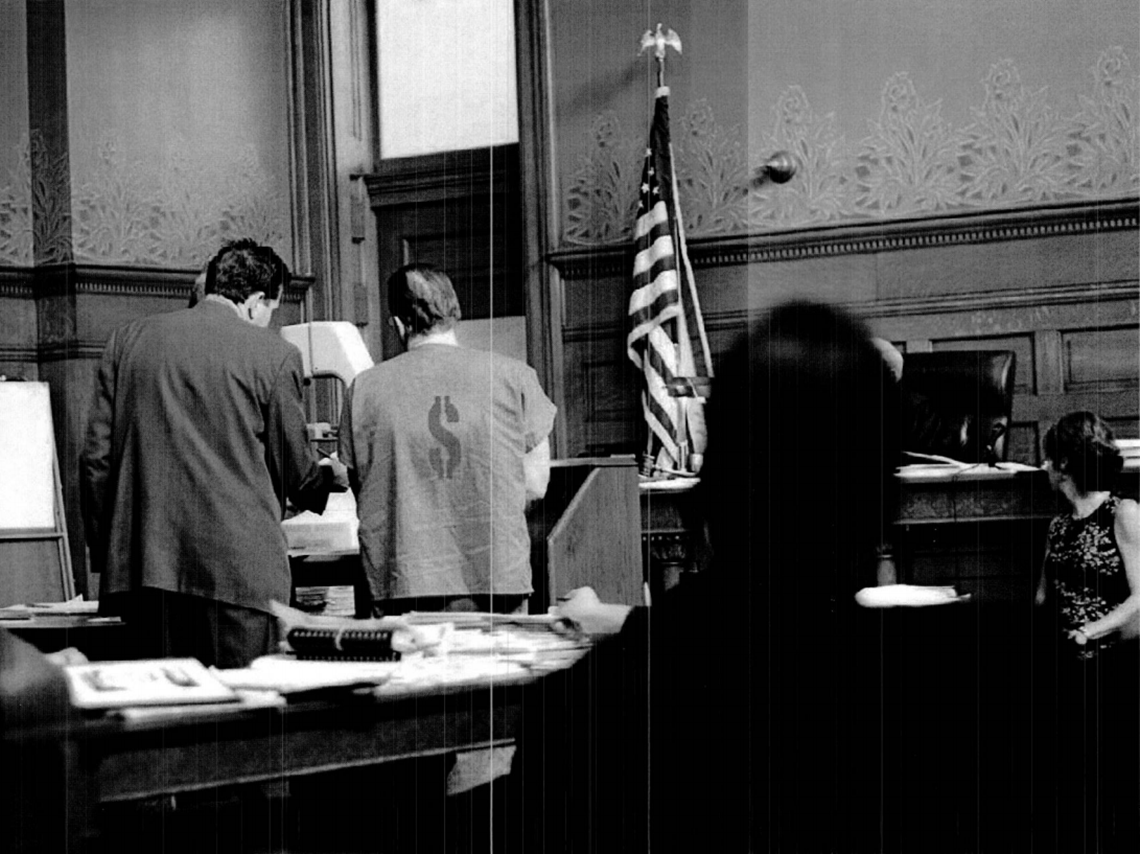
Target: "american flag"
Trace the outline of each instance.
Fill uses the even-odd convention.
[[[712,375],[711,359],[680,216],[669,128],[668,87],[659,87],[643,171],[635,232],[636,248],[629,311],[631,327],[627,340],[629,356],[646,378],[642,395],[643,410],[648,429],[646,458],[650,468],[659,473],[692,472],[705,450],[707,439],[702,398],[670,396],[669,385],[675,378],[709,379]]]

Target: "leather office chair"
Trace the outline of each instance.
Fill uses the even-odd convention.
[[[1008,451],[1008,431],[1011,414],[1015,372],[1015,353],[1011,351],[940,351],[929,353],[914,353],[905,355],[901,382],[903,418],[903,450],[926,454],[935,454],[966,462],[994,462],[1006,459]]]

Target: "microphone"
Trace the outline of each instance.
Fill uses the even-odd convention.
[[[782,184],[790,180],[796,173],[798,166],[796,158],[790,153],[786,151],[778,151],[769,157],[761,166],[757,167],[752,179],[752,187],[759,187],[769,183]]]
[[[991,467],[996,467],[998,462],[998,442],[1006,432],[1006,425],[1000,422],[996,422],[991,429],[990,441],[985,450],[988,465]]]

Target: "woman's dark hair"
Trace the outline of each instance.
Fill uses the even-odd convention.
[[[1080,494],[1111,489],[1123,466],[1123,456],[1115,443],[1112,429],[1096,414],[1086,411],[1075,411],[1064,416],[1048,429],[1044,441],[1044,456],[1053,462],[1055,467],[1069,476]]]
[[[847,599],[859,588],[872,584],[875,548],[890,539],[888,530],[897,510],[897,484],[893,473],[899,458],[897,386],[864,324],[837,308],[802,300],[778,305],[731,347],[717,371],[709,404],[709,445],[702,477],[716,567],[750,574],[749,585],[766,584],[801,602],[824,597]]]
[[[396,271],[388,280],[389,313],[403,322],[409,335],[423,334],[431,330],[448,331],[461,317],[460,305],[449,277],[437,268],[424,264],[409,264]]]
[[[242,303],[253,293],[262,292],[268,300],[280,299],[290,279],[289,271],[283,260],[269,247],[260,245],[248,237],[227,242],[208,264],[206,271],[205,293],[223,296],[236,303]]]

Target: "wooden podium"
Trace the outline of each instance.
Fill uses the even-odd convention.
[[[540,612],[574,588],[591,586],[603,602],[637,605],[644,604],[642,562],[640,552],[640,519],[637,466],[634,456],[552,460],[550,483],[545,497],[528,509],[527,516],[531,539],[534,593],[531,600],[531,613]]]

